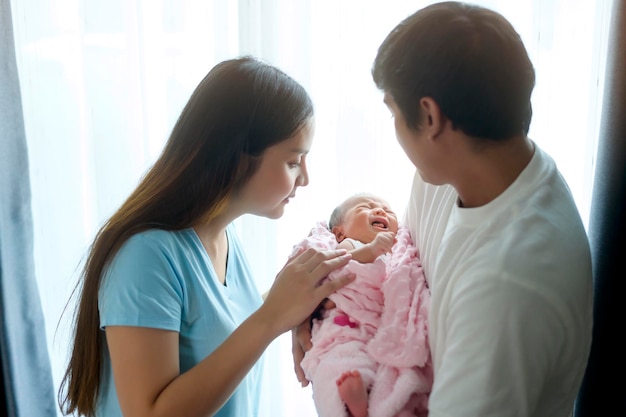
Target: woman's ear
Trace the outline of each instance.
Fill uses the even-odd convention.
[[[431,97],[426,96],[421,98],[419,103],[420,107],[420,112],[422,115],[422,124],[424,131],[428,133],[428,137],[437,138],[444,129],[446,118],[437,102]]]
[[[339,226],[334,226],[331,231],[335,236],[338,243],[342,242],[345,238],[345,233],[344,235],[343,227]]]

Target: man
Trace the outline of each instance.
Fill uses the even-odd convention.
[[[384,100],[394,117],[397,139],[417,170],[405,219],[419,250],[432,294],[429,316],[430,346],[434,369],[434,383],[429,401],[429,417],[484,417],[495,416],[569,417],[583,376],[591,342],[592,312],[592,278],[590,253],[586,233],[568,187],[552,159],[527,136],[532,114],[530,99],[535,80],[533,67],[520,37],[508,21],[489,9],[456,2],[445,2],[428,6],[405,19],[389,34],[380,47],[372,69],[374,81],[384,93]],[[297,365],[300,353],[296,348],[294,356]]]

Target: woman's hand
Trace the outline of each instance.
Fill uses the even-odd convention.
[[[291,258],[278,274],[266,297],[265,302],[258,312],[262,312],[275,327],[277,334],[281,334],[297,326],[308,318],[324,299],[333,292],[351,282],[356,277],[351,272],[331,280],[321,281],[333,271],[346,265],[352,257],[345,250],[321,251],[310,248]]]

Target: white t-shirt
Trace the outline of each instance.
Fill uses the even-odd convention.
[[[434,368],[434,384],[430,399],[430,417],[565,417],[570,415],[584,372],[590,348],[592,324],[592,277],[590,253],[587,236],[569,189],[557,169],[553,160],[537,147],[531,162],[506,191],[487,205],[476,208],[458,208],[458,195],[452,187],[428,185],[416,174],[405,220],[419,249],[426,277],[431,289],[431,306],[429,320],[430,343]]]

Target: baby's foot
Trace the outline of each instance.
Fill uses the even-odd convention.
[[[346,372],[339,377],[336,382],[340,397],[346,405],[352,417],[367,417],[368,401],[368,393],[359,372],[355,370]]]

